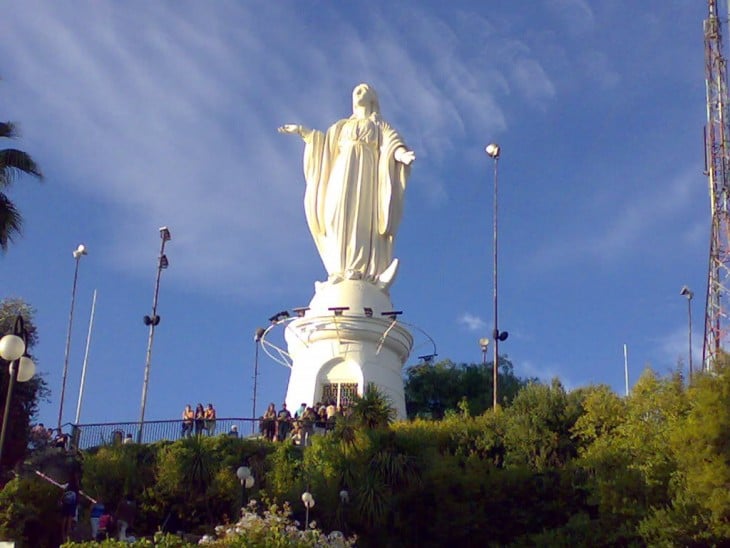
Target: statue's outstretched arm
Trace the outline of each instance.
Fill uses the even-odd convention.
[[[285,134],[295,134],[299,135],[302,139],[306,139],[313,131],[313,130],[301,125],[295,124],[286,124],[278,128],[278,132]]]
[[[404,147],[399,147],[394,153],[394,157],[396,161],[403,163],[405,165],[409,165],[416,159],[415,152],[407,149]]]

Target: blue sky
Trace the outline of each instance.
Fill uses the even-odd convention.
[[[9,193],[25,216],[25,233],[0,260],[1,296],[21,297],[36,307],[40,339],[34,355],[54,395],[41,409],[40,421],[56,423],[76,246],[82,242],[90,249],[80,266],[64,422],[74,418],[93,290],[99,290],[81,423],[138,419],[148,331],[141,318],[150,313],[161,225],[169,225],[173,238],[166,248],[171,267],[163,273],[146,417],[150,419],[178,418],[184,403],[213,402],[221,416],[250,416],[255,329],[279,310],[307,305],[324,271],[305,224],[300,142],[275,131],[288,121],[322,129],[350,112],[350,93],[355,84],[366,81],[377,89],[384,118],[397,127],[417,156],[407,190],[405,212],[394,252],[402,264],[390,296],[404,319],[433,337],[440,358],[473,363],[482,359],[477,340],[492,330],[492,164],[483,149],[491,141],[500,143],[500,327],[511,335],[499,348],[513,361],[517,375],[561,379],[569,388],[604,382],[623,393],[623,344],[627,344],[632,383],[648,364],[662,374],[687,361],[687,301],[678,294],[684,283],[694,289],[693,314],[696,364],[701,352],[710,217],[701,134],[706,117],[702,26],[706,3],[561,0],[442,2],[438,0],[363,3],[285,0],[274,2],[46,2],[4,1],[0,23],[0,96],[3,119],[18,120],[23,135],[15,145],[33,154],[47,176],[44,184],[22,178]],[[284,399],[289,371],[261,355],[257,412]],[[418,334],[410,364],[431,350],[428,340]]]

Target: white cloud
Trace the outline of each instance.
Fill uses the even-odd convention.
[[[656,366],[672,369],[679,364],[686,369],[689,361],[689,340],[688,325],[684,325],[679,325],[671,330],[653,340],[656,350],[657,359]],[[692,338],[692,359],[694,370],[701,369],[703,340],[703,333],[693,329]],[[659,370],[660,374],[665,371]]]
[[[129,272],[146,271],[159,224],[170,225],[175,239],[170,257],[187,283],[204,287],[225,287],[234,292],[249,293],[252,286],[279,286],[294,266],[321,278],[322,270],[305,227],[302,206],[301,142],[275,133],[277,124],[297,122],[322,128],[348,112],[350,86],[365,79],[373,83],[380,94],[385,118],[401,131],[418,156],[413,192],[433,208],[448,202],[451,189],[440,167],[462,160],[463,143],[479,135],[497,135],[509,126],[499,99],[511,93],[540,108],[556,95],[556,87],[535,53],[518,37],[505,36],[505,27],[480,14],[458,11],[449,20],[422,9],[398,12],[410,22],[402,26],[391,11],[371,10],[367,28],[345,19],[339,10],[325,11],[330,23],[320,40],[300,40],[299,34],[317,32],[293,11],[274,5],[227,4],[213,11],[193,3],[170,8],[163,4],[144,4],[131,11],[118,4],[89,4],[71,12],[59,4],[31,3],[8,14],[1,26],[6,38],[0,48],[13,80],[12,111],[22,121],[51,182],[62,178],[73,190],[104,204],[109,245],[108,260]]]
[[[517,59],[513,66],[512,76],[516,87],[530,102],[536,105],[540,105],[545,101],[554,98],[556,94],[556,90],[554,85],[541,65],[534,59]]]
[[[630,253],[634,253],[643,249],[637,242],[644,242],[659,231],[666,233],[666,220],[685,218],[679,213],[690,207],[692,197],[696,194],[697,170],[692,166],[675,175],[665,185],[645,186],[628,195],[609,198],[604,195],[592,205],[583,204],[583,208],[592,210],[592,222],[586,225],[584,231],[574,232],[567,239],[563,233],[553,241],[540,246],[533,259],[542,268],[563,265],[567,261],[591,259],[603,263],[610,263]],[[693,222],[688,237],[697,236]]]
[[[595,17],[593,11],[588,3],[584,0],[546,0],[547,9],[560,20],[571,35],[581,35],[593,29],[595,25]]]
[[[486,322],[481,318],[470,313],[463,313],[458,319],[458,323],[465,326],[470,331],[476,332],[479,331],[484,331],[486,328]]]
[[[593,50],[589,50],[579,54],[578,61],[582,74],[596,82],[602,87],[606,89],[614,88],[621,83],[621,76],[611,65],[608,55],[602,52]]]
[[[540,382],[548,384],[554,379],[558,378],[566,390],[569,391],[585,385],[584,380],[578,381],[567,377],[564,369],[555,364],[543,364],[538,366],[532,359],[520,359],[514,373],[521,378],[537,378]]]

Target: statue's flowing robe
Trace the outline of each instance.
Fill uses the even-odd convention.
[[[376,114],[364,119],[353,117],[337,122],[324,133],[316,130],[305,137],[304,170],[306,183],[305,200],[306,218],[317,248],[330,278],[362,279],[375,282],[391,263],[393,240],[402,217],[404,192],[410,168],[394,159],[395,151],[406,146],[399,134]]]

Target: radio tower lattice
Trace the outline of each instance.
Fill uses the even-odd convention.
[[[703,370],[712,370],[715,362],[724,346],[723,342],[728,333],[728,317],[730,293],[730,213],[728,209],[730,189],[730,144],[728,140],[728,105],[727,64],[723,51],[720,20],[718,16],[718,0],[708,0],[709,14],[704,23],[707,112],[707,125],[705,129],[706,153],[706,173],[708,177],[711,212],[711,232],[703,352]]]

